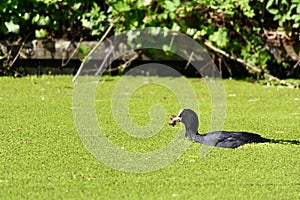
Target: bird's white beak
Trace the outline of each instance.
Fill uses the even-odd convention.
[[[172,121],[181,122],[181,120],[182,118],[178,116],[177,116],[173,118]]]
[[[175,126],[176,124],[176,122],[181,122],[182,119],[181,114],[183,110],[184,109],[180,110],[179,114],[177,116],[171,115],[170,116],[171,121],[172,120],[169,124],[171,126]]]
[[[170,116],[171,121],[172,120],[169,124],[171,126],[175,126],[176,124],[176,122],[181,122],[181,117],[177,116]]]

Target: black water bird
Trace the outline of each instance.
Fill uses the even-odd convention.
[[[252,143],[259,143],[270,142],[270,139],[264,138],[259,135],[254,133],[244,132],[235,132],[221,131],[211,132],[204,134],[199,134],[198,129],[199,123],[197,114],[193,110],[189,109],[182,109],[177,116],[171,115],[170,117],[172,121],[169,125],[174,126],[176,125],[176,122],[181,122],[185,125],[186,129],[186,137],[189,139],[199,143],[207,145],[212,146],[227,148],[236,148],[245,144]]]

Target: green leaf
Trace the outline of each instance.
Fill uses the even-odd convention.
[[[268,9],[268,12],[274,15],[277,15],[279,12],[279,10],[275,8],[270,8],[272,9]]]
[[[166,19],[164,20],[168,19],[168,13],[162,13],[161,15],[163,19]]]
[[[209,40],[210,40],[216,43],[217,45],[217,46],[221,47],[225,47],[227,44],[229,40],[227,34],[227,29],[225,28],[219,28],[217,32],[215,32],[211,35],[209,36]]]
[[[280,20],[281,22],[285,20],[285,16],[283,16],[280,14],[277,15],[276,14],[273,20],[275,21]]]
[[[4,23],[6,28],[7,29],[6,34],[9,33],[13,33],[18,34],[20,31],[20,27],[17,23],[16,25],[12,20],[10,22],[6,22]]]
[[[78,53],[83,54],[88,54],[91,49],[89,46],[84,43],[82,43],[79,48],[78,51]]]
[[[186,34],[192,36],[195,34],[197,30],[194,28],[189,28],[186,30]]]
[[[296,14],[292,16],[292,19],[297,22],[298,21],[300,21],[300,15],[298,13],[296,16]]]
[[[30,19],[30,13],[26,13],[28,12],[24,13],[23,19],[27,21],[28,20]]]
[[[176,7],[180,6],[180,0],[173,0],[174,4]]]
[[[71,9],[75,11],[76,11],[81,7],[81,3],[74,3],[76,4],[72,5]]]
[[[33,24],[37,23],[40,17],[40,15],[38,14],[32,18],[32,24]]]
[[[47,37],[49,33],[46,31],[48,30],[42,29],[38,30],[35,30],[35,37],[39,39],[41,39]]]
[[[168,45],[163,45],[162,48],[164,52],[165,50],[165,52],[170,50],[170,46]]]
[[[266,9],[269,9],[273,4],[274,0],[268,0],[267,4],[266,5]]]
[[[126,12],[131,10],[130,4],[129,6],[126,2],[120,1],[119,1],[115,4],[114,5],[115,9],[119,12]]]
[[[174,12],[170,12],[169,15],[171,20],[174,20],[176,18],[176,14]]]
[[[134,27],[138,27],[139,22],[138,21],[134,21],[133,24]]]
[[[168,10],[168,11],[173,12],[176,10],[176,4],[174,2],[167,0],[164,2],[164,3],[163,7]]]
[[[171,30],[179,32],[177,31],[180,31],[180,26],[176,23],[174,22],[172,26]]]
[[[82,26],[89,29],[92,29],[93,25],[90,21],[84,18],[82,19],[81,20]]]
[[[40,26],[46,26],[50,24],[50,20],[49,16],[40,16],[39,20],[37,21],[37,25]]]
[[[296,11],[298,14],[299,16],[300,10],[300,2],[297,6]],[[298,1],[299,0],[297,0],[297,1]]]
[[[99,30],[93,29],[91,33],[92,36],[99,35],[100,35],[100,34]]]

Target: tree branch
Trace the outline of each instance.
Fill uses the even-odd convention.
[[[244,65],[245,65],[254,71],[258,73],[262,73],[263,71],[260,69],[248,63],[242,59],[240,58],[235,58],[235,57],[230,55],[226,52],[212,45],[210,42],[206,41],[205,40],[204,44],[211,49],[216,52],[219,53],[232,60],[235,60]]]
[[[212,45],[210,42],[206,41],[203,43],[209,48],[214,51],[214,52],[219,53],[232,60],[235,60],[244,65],[245,65],[254,71],[260,74],[264,73],[263,72],[263,70],[256,67],[248,63],[242,59],[240,58],[235,58],[235,57],[230,55],[226,52]],[[292,84],[278,78],[270,74],[265,72],[264,75],[267,78],[271,81],[274,81],[282,85],[293,88],[297,87],[297,85]],[[294,67],[298,65],[300,63],[300,59],[295,66]]]
[[[9,67],[10,69],[18,58],[21,52],[21,51],[23,48],[27,40],[31,34],[31,32],[28,34],[27,35],[21,45],[19,49],[17,54],[13,60],[9,65]]]
[[[92,54],[100,45],[107,36],[113,27],[116,22],[117,22],[119,18],[118,18],[113,22],[111,23],[109,27],[108,27],[106,31],[102,37],[97,43],[94,47],[88,54],[86,57],[88,59]],[[85,63],[86,58],[81,64],[81,65],[78,70],[72,81],[75,82],[81,71]]]

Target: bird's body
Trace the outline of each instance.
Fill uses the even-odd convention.
[[[211,132],[204,134],[199,134],[197,133],[192,135],[190,134],[186,137],[196,142],[207,145],[212,146],[214,146],[226,148],[236,148],[245,144],[250,143],[259,143],[268,142],[271,140],[261,137],[260,135],[252,133],[246,132],[237,132],[221,131],[217,131],[215,132]]]
[[[197,114],[193,111],[189,109],[184,109],[176,116],[171,116],[172,122],[169,124],[173,126],[178,122],[182,122],[186,128],[186,137],[189,139],[199,143],[211,146],[214,146],[226,148],[236,148],[242,145],[249,143],[258,143],[269,142],[270,140],[262,137],[258,134],[246,132],[237,132],[221,131],[211,132],[204,134],[198,134],[198,127],[199,123]]]

